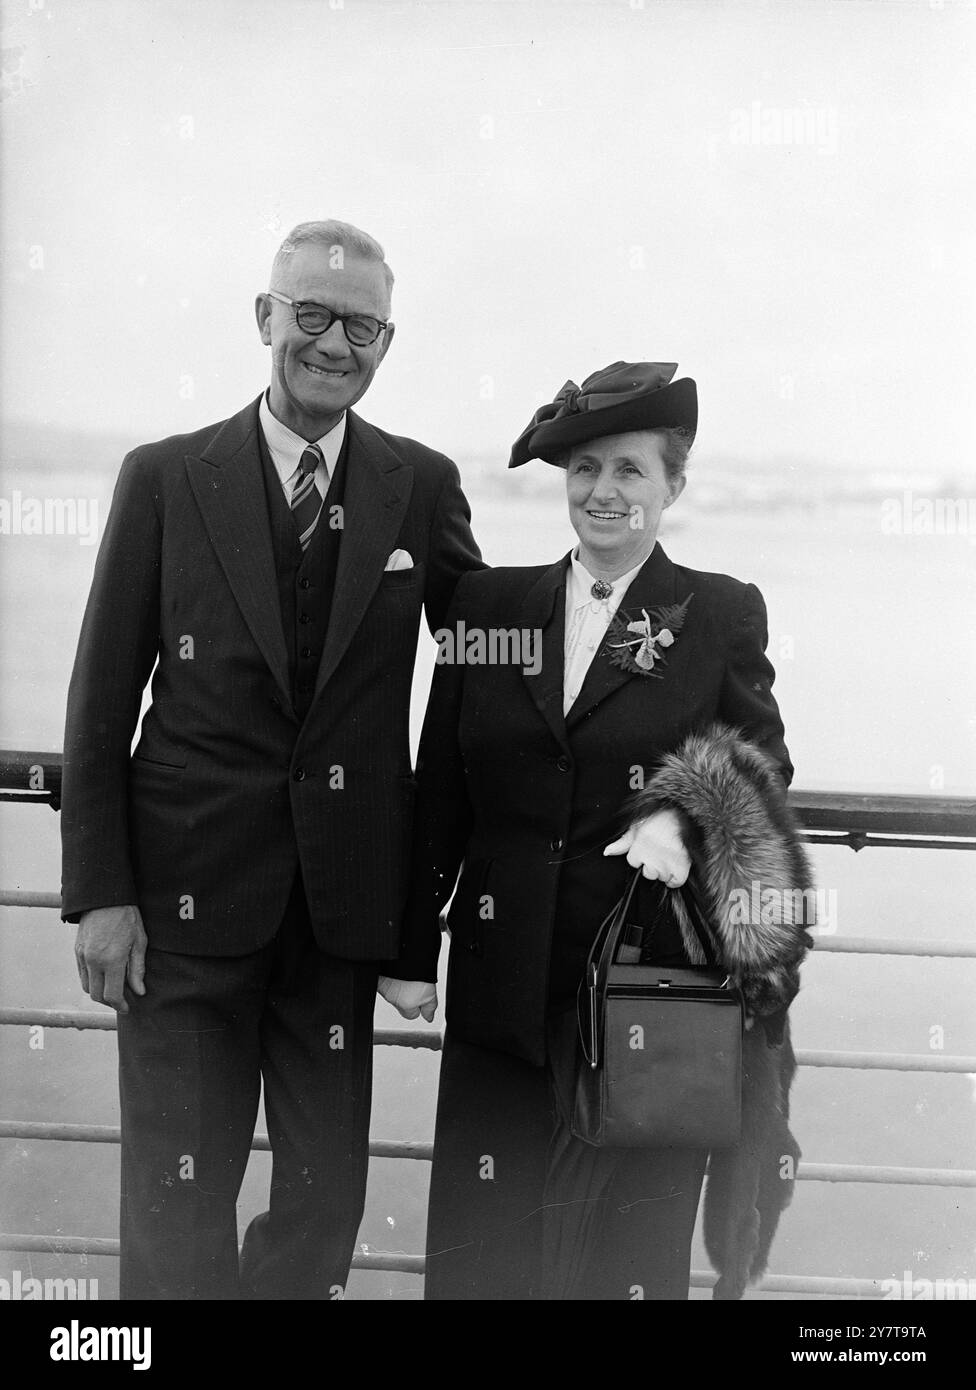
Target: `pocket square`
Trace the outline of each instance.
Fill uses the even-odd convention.
[[[406,570],[413,567],[413,560],[409,552],[403,549],[396,549],[389,557],[385,566],[385,572]]]

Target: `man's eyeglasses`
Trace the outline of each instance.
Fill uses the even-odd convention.
[[[381,321],[371,316],[359,314],[341,314],[317,303],[295,301],[275,291],[267,291],[268,296],[292,308],[299,328],[311,336],[318,336],[325,332],[337,321],[341,323],[346,337],[350,344],[362,347],[372,344],[389,325],[387,321]]]

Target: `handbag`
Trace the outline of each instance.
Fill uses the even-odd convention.
[[[742,1045],[744,1014],[741,993],[717,962],[709,927],[696,889],[691,884],[679,890],[706,959],[706,967],[679,968],[619,962],[617,955],[633,895],[642,873],[638,868],[622,898],[603,921],[593,943],[576,999],[582,1055],[577,1071],[572,1130],[574,1136],[596,1147],[651,1148],[665,1147],[708,1148],[735,1145],[740,1135]]]

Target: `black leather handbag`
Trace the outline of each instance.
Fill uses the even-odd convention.
[[[740,1132],[742,1040],[744,1017],[741,994],[717,963],[711,935],[697,892],[687,884],[680,892],[706,959],[706,967],[677,968],[622,962],[617,958],[634,892],[642,874],[638,868],[622,898],[604,920],[592,945],[576,1002],[583,1057],[578,1068],[572,1132],[578,1138],[598,1147],[651,1148],[665,1147],[708,1148],[735,1145]],[[625,945],[623,954],[640,955]]]

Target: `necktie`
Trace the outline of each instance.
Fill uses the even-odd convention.
[[[323,499],[315,483],[315,472],[319,464],[323,462],[322,455],[317,445],[311,445],[303,452],[299,465],[301,471],[295,482],[289,504],[296,523],[302,552],[306,550],[316,526]]]

